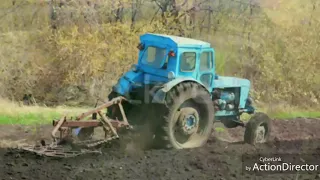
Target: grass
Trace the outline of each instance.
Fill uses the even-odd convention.
[[[298,111],[296,112],[277,112],[271,115],[272,118],[281,119],[299,118],[320,118],[320,112],[318,111]]]
[[[294,107],[286,105],[280,105],[276,106],[276,105],[271,106],[264,104],[259,104],[257,110],[255,111],[263,112],[265,113],[273,119],[285,119],[304,118],[320,118],[320,113],[319,108],[316,108],[302,109],[298,107]],[[246,114],[243,114],[241,118],[242,120],[246,120],[245,121],[250,119],[250,115]]]
[[[19,104],[10,102],[5,100],[0,100],[0,124],[20,124],[24,125],[39,124],[48,124],[52,122],[52,120],[56,119],[60,119],[64,114],[68,114],[70,116],[75,116],[84,112],[88,109],[86,108],[80,108],[66,107],[62,106],[54,108],[34,106],[20,106]]]
[[[223,127],[216,127],[215,130],[217,132],[225,132],[226,129]]]
[[[312,111],[313,110],[299,111],[290,111],[286,112],[279,110],[280,111],[271,112],[265,111],[261,111],[259,112],[263,112],[267,114],[273,119],[286,119],[303,118],[320,118],[320,112],[316,110]],[[243,120],[249,120],[250,116],[251,115],[245,114],[243,114],[241,118]]]
[[[282,119],[301,118],[320,118],[320,115],[319,106],[312,108],[307,108],[295,107],[288,105],[284,104],[274,105],[269,105],[263,104],[259,106],[262,106],[261,111],[262,111],[266,113],[271,117],[277,119]]]

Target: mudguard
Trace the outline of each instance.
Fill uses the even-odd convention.
[[[181,83],[190,82],[194,82],[201,85],[203,87],[210,93],[210,90],[202,83],[192,78],[178,78],[173,80],[168,82],[169,83],[164,84],[162,88],[156,91],[156,92],[153,96],[152,103],[157,103],[164,104],[165,102],[166,93],[170,91],[172,88]]]

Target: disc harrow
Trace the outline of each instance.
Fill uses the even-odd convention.
[[[51,133],[51,136],[53,140],[49,145],[43,139],[40,143],[40,145],[28,146],[24,146],[19,149],[26,151],[31,152],[41,156],[58,157],[64,158],[65,157],[74,157],[80,155],[91,153],[101,153],[99,146],[110,142],[119,139],[119,130],[128,130],[132,129],[128,122],[122,106],[122,101],[128,101],[123,97],[117,97],[107,102],[92,110],[85,112],[78,116],[73,120],[65,115],[59,120],[53,120],[52,124],[54,128]],[[100,139],[92,139],[91,137],[87,137],[87,140],[80,140],[75,137],[72,130],[82,128],[96,128],[98,127],[102,127],[104,131],[104,137]],[[118,105],[121,111],[122,115],[122,121],[111,119],[105,116],[101,111],[113,105]],[[85,120],[89,115],[93,116],[90,118]],[[100,118],[95,118],[98,114]]]

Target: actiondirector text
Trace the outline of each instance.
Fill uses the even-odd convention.
[[[266,157],[260,157],[259,159],[260,163],[253,163],[255,164],[251,167],[248,167],[247,165],[246,170],[249,171],[259,172],[264,171],[274,171],[272,172],[280,171],[284,172],[285,171],[318,171],[319,167],[319,165],[311,164],[295,164],[282,162],[281,158],[279,157],[268,158]],[[269,162],[277,162],[277,164],[272,164]],[[267,164],[260,164],[261,162],[265,163]]]

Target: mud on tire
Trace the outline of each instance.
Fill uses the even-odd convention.
[[[196,83],[188,82],[179,84],[170,91],[167,95],[166,100],[165,113],[165,117],[158,126],[155,138],[156,140],[156,148],[172,148],[176,149],[193,148],[203,146],[207,141],[212,132],[214,117],[214,107],[209,93],[200,85]],[[188,125],[192,124],[192,126]]]

